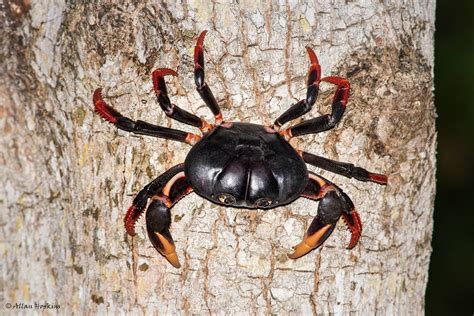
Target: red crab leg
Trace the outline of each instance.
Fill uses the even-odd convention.
[[[167,89],[164,77],[168,75],[177,76],[177,74],[174,70],[166,68],[159,68],[154,71],[152,75],[153,84],[156,95],[160,106],[167,116],[171,118],[186,124],[200,128],[204,132],[209,131],[212,127],[209,123],[193,114],[190,113],[171,103],[171,102],[168,96]]]
[[[273,128],[278,131],[282,125],[301,116],[310,111],[314,104],[317,98],[319,90],[319,85],[321,73],[321,68],[318,60],[316,55],[312,49],[308,47],[306,47],[311,63],[308,71],[307,88],[307,94],[306,99],[301,100],[295,104],[293,104],[290,108],[277,118],[277,119],[274,123]]]
[[[320,80],[328,82],[338,85],[333,100],[331,114],[327,114],[319,117],[302,122],[279,133],[287,139],[298,136],[317,133],[334,128],[338,124],[342,117],[346,108],[346,105],[348,101],[350,90],[350,85],[347,79],[339,77],[326,77]]]
[[[379,184],[386,185],[388,180],[387,176],[385,175],[368,172],[368,171],[362,168],[352,165],[354,164],[340,162],[329,159],[312,154],[307,152],[299,151],[304,161],[312,165],[350,178],[354,177],[356,179],[360,181],[371,181]]]
[[[219,106],[211,90],[205,81],[205,70],[204,53],[203,44],[207,29],[200,34],[194,50],[194,73],[196,88],[202,99],[212,112],[215,118],[215,124],[219,125],[223,122],[221,111]]]
[[[101,88],[95,90],[93,97],[93,101],[96,112],[107,121],[113,124],[119,129],[137,134],[150,136],[174,140],[187,143],[193,146],[200,138],[199,136],[191,133],[187,133],[182,131],[151,124],[140,120],[134,121],[126,117],[125,117],[116,110],[110,106],[102,99]]]
[[[351,231],[351,241],[348,248],[351,248],[355,246],[360,237],[362,226],[358,214],[354,211],[354,207],[352,202],[346,194],[339,188],[327,180],[313,173],[310,173],[308,185],[301,196],[314,200],[321,200],[318,207],[318,212],[309,227],[302,241],[294,247],[294,252],[288,255],[289,258],[296,259],[307,254],[314,249],[318,248],[331,235],[338,221],[342,214]]]

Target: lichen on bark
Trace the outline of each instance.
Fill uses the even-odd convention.
[[[435,117],[432,94],[434,3],[383,1],[317,2],[198,1],[143,3],[116,1],[97,3],[51,0],[36,2],[6,1],[2,7],[0,111],[1,144],[0,165],[3,187],[0,191],[1,218],[0,245],[3,256],[0,303],[47,301],[61,304],[61,312],[96,313],[125,311],[133,313],[281,313],[346,314],[350,313],[423,314],[429,260],[435,180]],[[122,218],[134,195],[149,181],[172,166],[183,161],[190,147],[184,144],[130,135],[105,124],[93,112],[91,93],[99,85],[111,104],[129,117],[189,131],[189,127],[168,119],[155,102],[150,77],[154,67],[177,68],[178,78],[168,79],[172,102],[203,117],[212,118],[194,88],[192,52],[197,33],[208,28],[206,43],[207,77],[227,119],[268,124],[304,94],[308,62],[304,47],[311,46],[317,53],[325,75],[345,76],[350,80],[352,91],[345,117],[335,130],[294,140],[294,145],[314,153],[390,175],[388,187],[355,181],[309,167],[341,186],[353,198],[365,227],[358,247],[347,251],[349,236],[342,222],[323,247],[298,260],[289,260],[285,254],[300,240],[317,209],[317,202],[301,199],[285,207],[266,211],[242,210],[216,206],[193,194],[186,197],[174,207],[172,229],[183,268],[175,271],[151,247],[141,221],[135,238],[126,237]],[[324,84],[316,106],[305,118],[327,113],[334,88]]]

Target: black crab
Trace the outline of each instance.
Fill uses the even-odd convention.
[[[169,228],[171,224],[171,209],[180,198],[193,191],[211,202],[231,207],[266,209],[288,204],[301,197],[320,201],[317,214],[307,230],[302,242],[295,246],[294,252],[287,255],[292,259],[296,259],[319,247],[331,234],[342,215],[351,233],[351,238],[348,248],[353,248],[360,238],[362,227],[360,218],[350,198],[335,184],[306,169],[306,163],[344,176],[362,181],[371,181],[383,185],[387,184],[387,176],[373,173],[349,163],[344,163],[317,156],[292,147],[288,141],[294,137],[326,131],[335,127],[342,118],[348,100],[350,87],[347,79],[333,76],[321,78],[321,70],[316,54],[307,46],[310,62],[307,84],[307,95],[277,118],[272,127],[248,123],[224,121],[218,104],[205,80],[203,43],[206,31],[199,36],[194,52],[194,75],[198,93],[214,115],[215,123],[211,124],[171,103],[167,91],[164,75],[177,75],[174,70],[163,68],[155,70],[152,75],[153,85],[160,106],[167,116],[200,129],[203,136],[151,124],[140,120],[134,121],[122,115],[103,101],[100,88],[93,93],[93,101],[96,111],[100,116],[120,129],[134,133],[184,142],[193,145],[184,162],[171,168],[144,187],[135,198],[124,219],[126,231],[131,236],[135,235],[134,225],[150,201],[146,214],[146,226],[149,238],[156,250],[168,260],[174,267],[179,268],[180,264]],[[316,101],[321,80],[337,86],[333,100],[331,113],[307,120],[282,130],[281,126],[309,112]]]

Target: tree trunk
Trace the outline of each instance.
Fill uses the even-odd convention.
[[[2,309],[8,303],[58,303],[60,313],[91,314],[123,311],[141,314],[271,313],[324,314],[423,314],[429,263],[435,181],[435,114],[432,95],[433,65],[434,1],[401,3],[397,1],[346,1],[301,3],[297,1],[265,2],[243,0],[228,4],[207,0],[140,4],[118,1],[67,3],[61,0],[35,1],[6,0],[2,8],[0,114],[2,145],[0,159],[3,188],[1,192]],[[342,221],[323,247],[294,262],[285,256],[301,239],[317,209],[317,202],[300,199],[289,205],[266,211],[219,207],[192,193],[180,201],[173,209],[172,231],[183,268],[175,270],[154,250],[147,237],[143,217],[137,226],[137,237],[128,237],[123,227],[124,212],[142,187],[172,166],[183,162],[190,147],[186,144],[128,134],[101,120],[93,111],[92,91],[103,86],[106,100],[126,116],[191,132],[190,127],[168,119],[156,103],[150,78],[154,67],[176,68],[180,76],[167,79],[172,102],[212,121],[212,116],[194,89],[192,52],[198,33],[206,28],[206,75],[227,120],[269,124],[293,103],[305,96],[308,59],[304,46],[314,47],[325,75],[347,76],[351,84],[351,95],[344,118],[335,130],[299,138],[292,143],[304,150],[389,175],[388,186],[365,183],[309,167],[339,185],[353,200],[364,224],[360,244],[348,251],[349,234]],[[329,112],[334,87],[324,84],[316,106],[305,119]]]

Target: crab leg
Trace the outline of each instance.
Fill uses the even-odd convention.
[[[205,68],[204,55],[203,42],[207,32],[205,29],[200,35],[196,44],[194,51],[194,73],[196,88],[201,97],[206,104],[212,112],[215,118],[215,124],[218,125],[222,123],[222,115],[218,104],[211,90],[205,81],[205,73],[204,66]]]
[[[146,135],[161,138],[169,139],[187,143],[191,145],[195,144],[200,138],[200,136],[191,133],[187,133],[179,130],[154,125],[140,120],[134,121],[124,116],[105,102],[102,97],[101,88],[95,90],[93,97],[93,102],[95,107],[95,111],[103,118],[107,121],[113,124],[119,129],[137,134]]]
[[[170,210],[176,202],[188,193],[192,192],[192,188],[187,181],[184,174],[184,165],[180,164],[170,169],[143,188],[134,200],[133,204],[128,210],[124,220],[126,230],[129,235],[134,236],[135,232],[134,227],[136,222],[145,209],[148,199],[152,199],[146,214],[146,225],[149,238],[156,250],[168,260],[174,267],[179,268],[180,264],[177,256],[173,239],[169,230],[171,222],[171,214]]]
[[[197,127],[201,129],[201,131],[206,132],[212,128],[211,125],[204,120],[189,112],[184,110],[179,107],[172,104],[168,96],[166,84],[163,76],[170,75],[177,76],[177,74],[174,70],[165,68],[159,68],[152,73],[152,77],[154,89],[159,102],[160,106],[167,116],[171,118],[186,124]]]
[[[347,79],[339,77],[326,77],[320,80],[328,82],[338,85],[333,100],[331,114],[322,115],[322,116],[302,122],[279,133],[287,139],[298,136],[317,133],[334,128],[341,119],[345,110],[350,91],[350,85]]]
[[[360,238],[362,227],[359,215],[355,210],[354,206],[351,200],[342,190],[332,183],[325,179],[313,173],[309,173],[309,183],[301,196],[314,200],[320,200],[317,214],[310,225],[303,239],[303,241],[294,247],[294,252],[288,255],[289,258],[296,259],[319,247],[331,234],[336,226],[337,222],[342,215],[347,225],[351,232],[351,240],[348,247],[349,249],[354,247]]]
[[[371,181],[379,184],[386,185],[388,180],[386,175],[378,174],[369,172],[362,168],[355,166],[350,163],[345,163],[336,161],[322,157],[309,153],[302,151],[300,153],[304,161],[312,165],[350,178],[354,177],[356,179],[360,181]]]
[[[308,47],[306,47],[311,63],[308,71],[307,88],[307,94],[306,99],[301,100],[293,105],[286,111],[281,115],[280,115],[274,123],[273,128],[278,131],[282,125],[301,116],[310,111],[314,104],[317,98],[319,90],[319,85],[321,73],[321,69],[316,55],[312,49]]]

